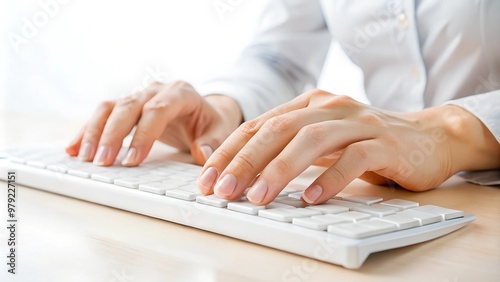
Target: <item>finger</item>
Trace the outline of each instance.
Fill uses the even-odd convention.
[[[368,171],[364,173],[359,177],[359,178],[369,183],[376,185],[382,185],[391,186],[395,186],[396,184],[395,182],[383,176],[373,172],[369,171]]]
[[[221,171],[228,165],[237,153],[260,129],[266,121],[274,117],[296,110],[307,107],[309,103],[309,97],[305,97],[303,94],[294,99],[271,110],[252,120],[243,123],[229,136],[207,161],[203,169],[203,172],[210,167],[216,167]]]
[[[77,134],[73,139],[68,145],[65,149],[67,153],[71,156],[77,156],[79,152],[82,139],[83,139],[83,135],[85,131],[86,127],[87,126],[83,126]]]
[[[207,131],[193,141],[190,150],[193,157],[198,164],[203,165],[213,153],[214,149],[218,148],[228,134],[225,129],[213,124]]]
[[[343,150],[340,150],[332,154],[326,156],[322,156],[315,160],[313,164],[313,165],[325,167],[329,167],[333,165],[338,159],[343,152]]]
[[[332,120],[313,124],[303,127],[288,145],[284,148],[282,152],[267,165],[261,173],[258,181],[250,190],[247,195],[248,199],[255,204],[266,204],[274,200],[274,199],[288,183],[296,177],[322,156],[329,155],[343,149],[350,144],[373,138],[376,133],[374,128],[369,126],[359,124],[354,122],[346,121]],[[355,130],[352,129],[357,125],[359,127]]]
[[[86,161],[92,161],[95,155],[97,147],[107,120],[112,111],[116,101],[103,101],[97,108],[95,112],[87,123],[85,127],[79,148],[79,152],[78,156],[81,160]]]
[[[159,138],[169,123],[178,117],[185,116],[192,114],[201,102],[201,98],[192,87],[182,82],[178,82],[170,87],[163,88],[160,92],[144,104],[133,138],[131,142],[129,151],[124,161],[123,165],[137,165],[145,159],[151,148],[155,140]]]
[[[333,112],[338,116],[343,117],[350,111],[355,103],[353,99],[342,96],[336,96],[327,92],[319,90],[311,90],[297,97],[292,100],[273,109],[250,121],[243,123],[234,133],[229,136],[207,161],[203,169],[202,173],[208,168],[213,167],[220,171],[226,168],[236,155],[261,128],[269,119],[297,110],[306,108],[312,106],[322,109],[326,111],[332,111],[327,107],[332,107],[332,104],[337,106]],[[335,102],[328,103],[331,100]]]
[[[117,100],[107,120],[100,139],[98,150],[94,159],[94,163],[98,165],[112,165],[115,159],[122,146],[123,139],[128,135],[136,124],[141,112],[143,105],[155,95],[159,86],[157,85],[152,85],[143,91]]]
[[[340,132],[349,131],[348,127],[334,126],[341,123],[335,120],[342,118],[343,113],[331,110],[303,108],[270,119],[266,122],[255,136],[239,151],[222,173],[220,178],[221,184],[217,183],[214,188],[215,194],[221,197],[232,199],[239,197],[260,172],[260,181],[265,181],[267,171],[272,178],[279,178],[285,182],[273,186],[273,193],[269,194],[269,202],[273,199],[283,188],[289,181],[306,168],[317,158],[327,152],[327,148],[333,141],[323,143],[315,141],[325,139],[343,136],[342,138],[349,141],[358,140],[350,134],[344,135],[330,135],[329,132]],[[237,180],[228,183],[224,182],[224,177],[230,177]],[[332,143],[341,147],[345,146],[345,141]],[[294,165],[302,161],[301,166],[290,168],[289,164]],[[333,120],[333,122],[323,122],[326,120]],[[311,138],[313,143],[311,147]]]
[[[344,152],[337,162],[318,177],[305,191],[303,195],[303,200],[310,204],[317,204],[322,203],[331,198],[343,189],[356,178],[360,176],[367,171],[375,171],[383,169],[390,161],[390,153],[386,151],[386,147],[381,144],[378,140],[373,139],[355,143],[347,146]]]
[[[255,178],[266,166],[270,162],[279,154],[302,128],[308,125],[333,118],[333,112],[315,109],[302,108],[298,110],[293,111],[271,118],[265,122],[261,128],[235,156],[221,174],[220,183],[215,184],[214,193],[219,196],[230,199],[240,196]],[[226,183],[225,178],[235,180]]]

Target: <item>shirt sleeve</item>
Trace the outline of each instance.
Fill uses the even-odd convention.
[[[494,136],[500,144],[500,90],[496,90],[489,92],[470,96],[455,100],[450,101],[445,104],[452,104],[461,107],[465,109],[474,115],[483,122],[483,123],[490,131]]]
[[[288,0],[284,1],[271,0],[268,4],[261,17],[257,35],[249,46],[244,49],[240,58],[228,69],[216,77],[196,87],[200,95],[220,94],[229,96],[236,100],[240,106],[245,120],[252,119],[274,107],[292,99],[309,88],[315,86],[323,66],[330,43],[331,37],[326,25],[319,1]]]

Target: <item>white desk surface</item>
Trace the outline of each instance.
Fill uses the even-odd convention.
[[[143,281],[428,281],[451,282],[474,281],[500,281],[500,188],[472,185],[457,177],[453,177],[438,188],[427,192],[415,193],[404,190],[376,186],[357,180],[347,187],[346,192],[356,194],[376,195],[386,198],[401,198],[416,201],[422,204],[434,204],[462,210],[476,215],[477,219],[466,227],[436,240],[398,249],[372,254],[360,270],[352,270],[211,233],[120,210],[28,188],[18,186],[18,266],[16,275],[7,274],[5,262],[0,267],[0,281],[118,281],[122,282]],[[63,119],[33,117],[2,113],[0,121],[0,148],[38,143],[46,144],[64,138],[68,140],[78,129],[80,122]],[[0,247],[3,263],[7,252],[7,228],[0,228]],[[0,195],[0,217],[6,221],[6,188]],[[6,187],[5,182],[0,182],[0,186]]]

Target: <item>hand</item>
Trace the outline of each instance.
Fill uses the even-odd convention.
[[[242,117],[239,107],[233,99],[220,95],[211,95],[204,98],[199,95],[191,85],[185,82],[178,81],[170,84],[154,83],[140,93],[117,100],[102,102],[95,113],[76,137],[66,149],[67,153],[73,156],[78,155],[82,160],[91,161],[98,165],[112,165],[122,145],[123,140],[136,125],[136,129],[129,149],[122,165],[133,166],[140,164],[148,154],[155,140],[159,140],[181,150],[190,151],[197,163],[202,164],[232,131],[241,123]]]
[[[212,193],[231,200],[239,197],[253,184],[246,197],[255,204],[262,205],[271,202],[288,183],[318,159],[330,159],[330,166],[304,191],[303,200],[311,204],[322,203],[334,196],[358,176],[375,184],[394,182],[410,190],[419,191],[433,188],[460,170],[484,169],[500,167],[500,146],[493,136],[475,116],[457,106],[446,106],[431,108],[415,113],[398,113],[381,110],[355,101],[345,96],[338,96],[319,90],[313,90],[252,120],[241,125],[212,155],[206,163],[197,184],[205,195]]]

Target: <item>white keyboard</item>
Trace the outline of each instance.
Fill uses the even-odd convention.
[[[292,184],[286,188],[274,202],[266,206],[255,206],[243,198],[236,201],[228,201],[214,196],[202,196],[194,183],[201,167],[189,164],[169,161],[145,163],[138,167],[128,168],[117,165],[110,167],[99,167],[68,156],[60,150],[38,149],[19,149],[4,152],[4,158],[0,160],[0,179],[6,180],[8,171],[16,171],[19,184],[137,213],[177,223],[247,241],[354,269],[359,268],[371,253],[401,247],[433,239],[454,231],[470,223],[475,217],[460,211],[432,205],[419,206],[418,203],[401,199],[383,199],[378,197],[362,195],[351,195],[333,198],[323,205],[309,206],[300,201],[302,191]]]

